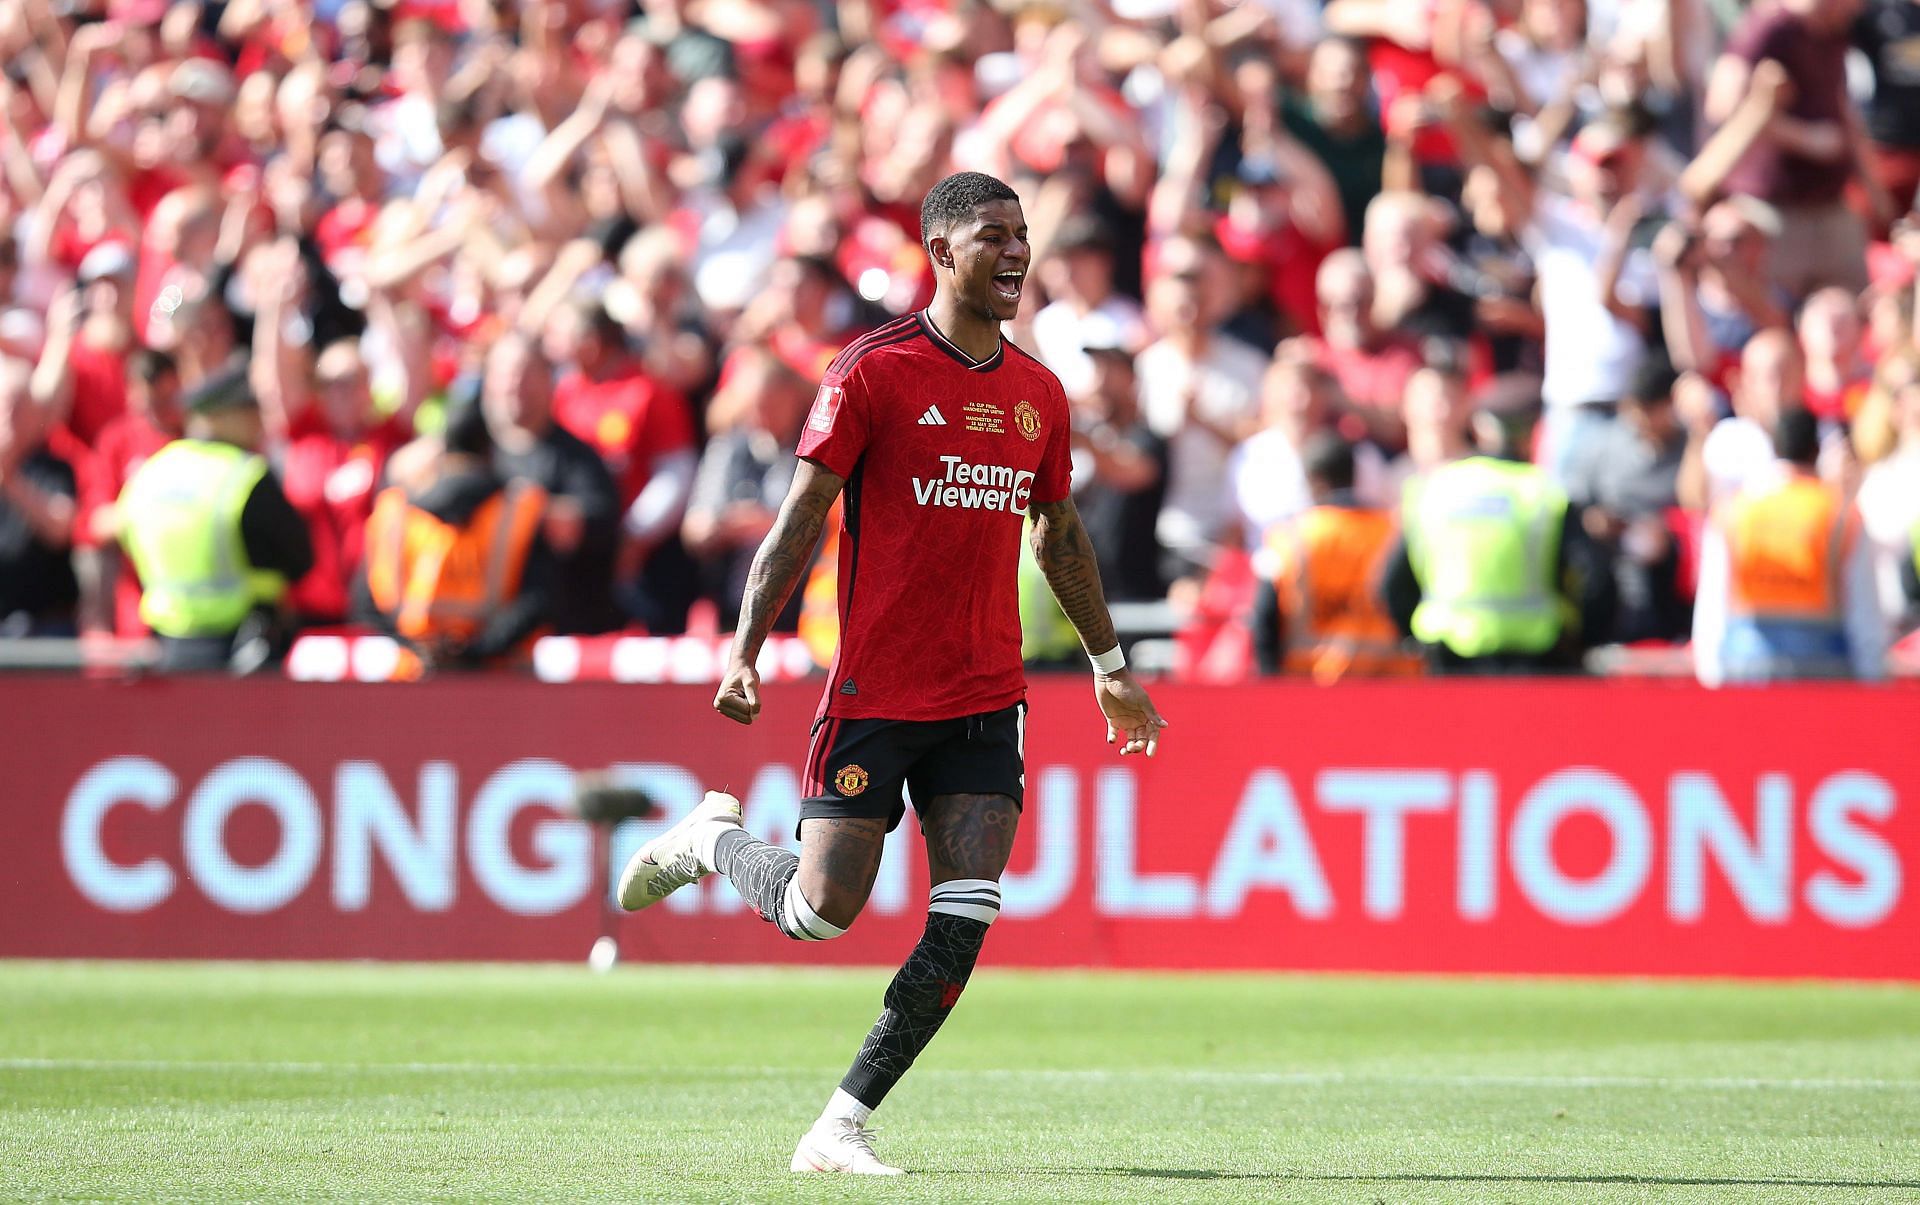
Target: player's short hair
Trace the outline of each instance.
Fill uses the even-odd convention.
[[[950,175],[941,180],[928,192],[921,209],[921,239],[923,248],[930,252],[932,238],[946,236],[956,223],[970,216],[978,206],[997,201],[1009,200],[1018,201],[1018,195],[1009,185],[994,177],[978,172],[967,171]]]

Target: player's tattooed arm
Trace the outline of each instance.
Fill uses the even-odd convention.
[[[1117,644],[1115,629],[1105,601],[1095,552],[1071,498],[1052,503],[1034,503],[1030,511],[1033,523],[1030,539],[1034,555],[1063,611],[1075,628],[1084,647],[1091,653],[1104,652]]]
[[[1117,634],[1104,598],[1094,550],[1071,498],[1057,502],[1031,505],[1033,553],[1051,589],[1090,655],[1102,654],[1117,647]],[[1107,738],[1124,755],[1143,752],[1152,757],[1166,723],[1129,670],[1123,666],[1110,673],[1095,673],[1095,695],[1107,722]]]
[[[799,462],[793,483],[772,527],[757,552],[747,580],[729,668],[715,701],[715,708],[729,718],[749,724],[759,711],[758,678],[753,667],[776,619],[806,571],[825,520],[844,485],[844,479],[805,459]]]

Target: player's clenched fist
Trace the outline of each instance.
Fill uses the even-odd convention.
[[[751,724],[760,711],[759,676],[752,665],[736,664],[730,667],[720,686],[714,702],[714,709],[724,716],[743,724]]]

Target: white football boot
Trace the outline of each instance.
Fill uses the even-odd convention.
[[[631,858],[620,877],[617,899],[623,909],[632,912],[651,906],[678,889],[704,877],[711,871],[700,862],[697,841],[702,824],[713,821],[739,826],[743,806],[735,796],[710,790],[699,804],[670,829],[643,845]]]
[[[861,1175],[893,1176],[906,1174],[902,1169],[884,1164],[875,1153],[871,1142],[876,1132],[849,1118],[821,1118],[801,1140],[791,1162],[790,1171],[798,1173],[843,1173]]]

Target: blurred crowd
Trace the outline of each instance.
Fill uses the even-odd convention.
[[[1770,571],[1813,560],[1827,590],[1808,604],[1846,637],[1832,672],[1867,676],[1910,623],[1919,493],[1920,5],[1914,0],[908,0],[0,0],[0,635],[140,635],[156,616],[134,565],[172,575],[184,554],[137,528],[128,483],[182,435],[247,443],[272,471],[228,508],[249,560],[288,578],[259,598],[300,628],[367,623],[413,640],[423,660],[500,657],[531,634],[730,628],[752,552],[771,525],[821,371],[847,342],[931,298],[917,206],[946,172],[974,168],[1006,178],[1023,196],[1034,257],[1013,338],[1056,370],[1076,410],[1075,488],[1114,601],[1170,604],[1190,665],[1224,678],[1258,665],[1338,677],[1366,660],[1289,657],[1322,601],[1303,581],[1303,516],[1330,505],[1378,518],[1380,559],[1356,586],[1404,636],[1441,587],[1406,539],[1423,479],[1477,452],[1544,470],[1567,577],[1561,650],[1696,640],[1706,677]],[[440,527],[456,533],[435,556],[475,559],[454,600],[419,598],[414,571]],[[782,621],[803,630],[832,587],[815,579]],[[449,637],[435,616],[494,606]],[[257,423],[216,422],[234,406],[257,407]]]

